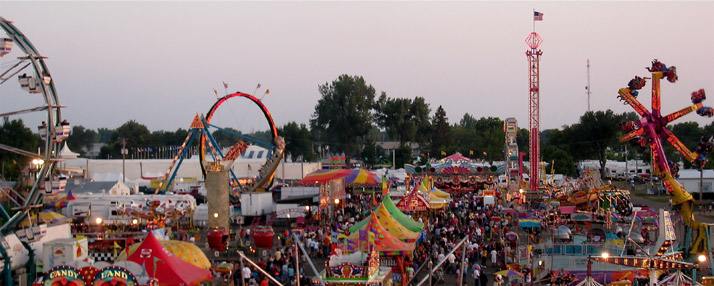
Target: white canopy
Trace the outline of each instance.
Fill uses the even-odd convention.
[[[601,286],[603,285],[599,283],[592,278],[592,277],[589,276],[587,277],[575,286]]]
[[[81,154],[73,152],[69,149],[66,141],[65,140],[64,145],[60,152],[60,158],[65,159],[72,159],[76,158]]]

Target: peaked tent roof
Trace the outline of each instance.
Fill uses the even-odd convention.
[[[71,151],[69,148],[66,141],[65,140],[64,145],[59,154],[61,159],[72,159],[76,158],[81,154]]]
[[[377,208],[369,217],[356,223],[349,230],[350,233],[355,233],[362,229],[364,229],[372,219],[372,216],[375,216],[385,230],[395,238],[402,241],[408,242],[412,242],[419,238],[421,232],[415,232],[408,229],[399,222],[394,219],[382,202]]]
[[[408,196],[404,198],[394,205],[401,211],[405,211],[407,212],[414,211],[425,211],[431,209],[430,202],[425,199],[422,195],[417,194],[413,196]]]
[[[369,243],[366,238],[360,239],[359,231],[362,230],[374,234],[374,245],[376,250],[383,254],[392,255],[405,254],[409,254],[415,249],[415,242],[403,242],[387,231],[377,217],[376,213],[372,213],[365,224],[360,228],[351,233],[346,239],[348,242],[348,246],[353,245],[358,245],[349,251],[355,251],[359,249],[359,243]]]
[[[464,156],[459,152],[457,152],[453,154],[440,160],[440,163],[449,162],[457,162],[462,161],[471,162],[472,159],[468,158]]]
[[[351,169],[347,176],[345,178],[345,183],[349,184],[362,185],[375,185],[381,183],[381,178],[375,174],[367,170],[361,169]]]
[[[387,210],[383,204],[378,207],[376,211],[376,215],[378,219],[385,229],[399,239],[407,242],[416,241],[420,237],[421,233],[417,232],[411,231],[404,226],[393,218],[392,214]]]
[[[587,277],[576,285],[577,286],[601,286],[603,285],[596,281],[591,277],[589,276]]]
[[[404,214],[397,208],[389,196],[386,196],[379,205],[373,212],[379,213],[380,209],[384,208],[384,212],[380,216],[378,213],[378,219],[383,222],[396,221],[401,227],[406,229],[409,232],[415,232],[418,234],[424,228],[424,224],[413,220],[411,217]],[[349,228],[350,233],[357,232],[357,230],[361,229],[367,224],[370,219],[370,216],[360,221],[356,222],[353,226]],[[392,218],[389,219],[385,218],[388,216]],[[417,234],[415,239],[419,237]],[[411,237],[406,239],[412,239]]]
[[[667,276],[656,283],[656,285],[660,286],[667,285],[679,285],[692,284],[692,279],[689,277],[685,275],[679,270]],[[702,285],[698,283],[697,283],[693,285]]]
[[[297,183],[302,184],[315,184],[326,183],[333,180],[344,178],[350,174],[350,170],[342,169],[322,169],[309,174]]]
[[[203,282],[212,280],[212,276],[210,271],[202,269],[180,259],[172,254],[165,248],[161,244],[151,232],[150,232],[134,253],[132,253],[126,260],[135,262],[144,267],[148,276],[157,278],[161,286],[165,285],[170,286],[186,285],[191,286],[198,285]]]
[[[400,223],[402,225],[409,230],[415,232],[421,232],[424,228],[424,223],[413,220],[411,217],[405,214],[400,210],[399,210],[391,199],[389,195],[386,195],[382,202],[388,212],[392,215],[393,219]]]

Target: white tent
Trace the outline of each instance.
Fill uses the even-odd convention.
[[[60,152],[60,158],[65,159],[73,159],[77,158],[80,154],[74,152],[69,149],[66,141],[65,140],[64,145]]]
[[[699,283],[695,282],[693,283],[691,278],[685,275],[680,271],[677,271],[659,281],[656,285],[661,286],[678,285],[676,286],[685,285],[702,285]]]
[[[596,281],[590,276],[587,277],[575,286],[602,286],[602,284],[601,284]]]

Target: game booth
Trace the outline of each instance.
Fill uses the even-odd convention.
[[[423,166],[405,165],[405,169],[411,177],[417,177],[426,174],[433,177],[433,187],[444,190],[451,191],[476,191],[496,184],[498,180],[499,168],[486,164],[478,163],[458,152],[442,159],[433,161],[428,164]]]
[[[372,250],[361,251],[357,251],[350,254],[345,254],[339,249],[325,262],[326,266],[324,271],[319,274],[327,286],[333,285],[346,286],[390,286],[394,285],[392,281],[392,271],[391,267],[380,267],[380,254],[373,247]],[[321,285],[319,279],[312,279],[312,285]]]
[[[78,261],[73,265],[62,265],[56,266],[47,271],[46,275],[34,282],[32,286],[45,286],[52,285],[75,286],[93,285],[100,286],[115,286],[119,285],[132,286],[148,285],[153,286],[177,286],[181,285],[192,286],[199,285],[204,282],[213,280],[210,270],[210,263],[203,253],[196,246],[190,247],[183,242],[175,241],[160,241],[150,232],[144,240],[129,247],[128,256],[125,250],[112,265],[106,262],[98,262],[91,264],[85,261]]]
[[[421,237],[421,233],[424,227],[424,223],[415,221],[409,216],[401,212],[394,204],[389,196],[385,196],[383,200],[373,213],[367,218],[356,223],[349,230],[349,234],[345,240],[347,252],[358,250],[370,245],[374,245],[374,248],[380,253],[382,265],[387,266],[392,268],[392,282],[396,285],[401,285],[408,280],[406,276],[405,267],[415,247],[415,242]]]

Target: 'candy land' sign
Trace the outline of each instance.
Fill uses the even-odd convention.
[[[83,279],[79,271],[75,268],[70,266],[62,265],[53,268],[49,270],[47,275],[43,278],[43,286],[84,286],[85,284]]]
[[[109,266],[102,269],[96,274],[93,286],[138,286],[137,280],[135,276],[129,271],[123,267],[115,266]]]

